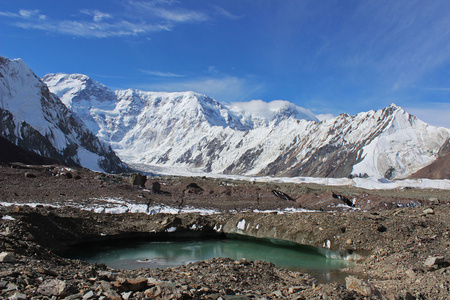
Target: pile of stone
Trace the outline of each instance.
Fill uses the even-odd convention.
[[[152,270],[148,269],[117,271],[109,269],[103,265],[89,264],[74,260],[64,260],[57,265],[49,265],[50,261],[45,261],[28,258],[9,252],[3,252],[0,256],[3,260],[0,264],[0,297],[6,299],[182,299],[252,299],[264,297],[271,298],[290,298],[303,291],[315,287],[315,281],[308,276],[300,273],[275,268],[273,264],[259,261],[251,262],[244,259],[237,261],[226,258],[218,258],[174,268]]]

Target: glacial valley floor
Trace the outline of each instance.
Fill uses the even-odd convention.
[[[0,166],[0,294],[2,298],[19,299],[449,299],[450,292],[450,192],[443,190],[402,189],[396,190],[367,190],[350,187],[334,187],[309,184],[266,183],[204,178],[163,176],[149,178],[143,186],[131,185],[127,176],[97,173],[82,169],[69,169],[59,166],[29,166],[17,164]],[[198,236],[219,233],[282,239],[352,255],[357,262],[345,270],[345,282],[324,282],[316,280],[313,275],[279,268],[268,262],[218,258],[165,269],[113,270],[104,265],[64,258],[64,253],[72,244],[136,237],[152,239],[170,235],[170,228]]]

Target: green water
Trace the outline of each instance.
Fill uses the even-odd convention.
[[[143,241],[129,241],[106,245],[96,244],[91,247],[85,245],[73,249],[70,257],[96,263],[103,263],[115,269],[162,268],[184,265],[193,262],[219,257],[227,257],[237,260],[244,258],[251,260],[262,260],[272,262],[277,266],[295,270],[306,271],[321,277],[325,280],[337,280],[329,277],[333,277],[332,271],[348,267],[348,262],[342,260],[330,259],[318,253],[311,248],[298,245],[281,245],[253,240],[231,239],[215,239],[213,240],[181,241],[147,242]]]

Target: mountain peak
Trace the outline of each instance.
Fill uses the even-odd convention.
[[[387,107],[396,108],[401,108],[395,104],[396,103],[392,103]]]
[[[210,172],[259,175],[339,177],[362,174],[372,176],[403,177],[414,167],[424,165],[432,160],[443,139],[448,138],[450,131],[426,127],[395,104],[376,111],[363,112],[353,116],[343,114],[323,122],[317,122],[316,116],[310,111],[285,100],[236,102],[226,106],[207,96],[193,92],[149,92],[131,89],[115,91],[114,100],[108,105],[98,99],[94,101],[92,95],[100,98],[99,85],[84,84],[82,89],[77,90],[69,85],[68,81],[64,81],[50,88],[63,91],[73,98],[73,109],[97,136],[114,147],[122,157],[130,162],[201,169]],[[75,76],[74,84],[82,81],[79,76]]]
[[[14,66],[14,70],[19,73],[19,72],[26,73],[31,73],[35,74],[32,71],[25,62],[20,58],[13,59],[11,60],[5,57],[1,56],[0,57],[0,64],[2,65],[6,65],[13,64]]]
[[[58,159],[72,166],[82,166],[97,170],[101,170],[109,172],[120,172],[128,169],[114,153],[110,147],[103,143],[90,131],[86,128],[83,122],[75,118],[72,114],[56,95],[52,94],[47,87],[22,60],[11,60],[1,57],[0,66],[0,113],[3,117],[0,132],[3,137],[27,150]]]
[[[50,73],[48,74],[47,74],[41,78],[48,86],[52,86],[59,85],[69,82],[73,85],[81,87],[83,85],[89,84],[93,84],[94,82],[95,81],[88,76],[87,75],[74,73],[75,74],[57,73]],[[100,82],[99,85],[101,85]]]
[[[83,101],[114,102],[116,98],[113,92],[104,85],[83,74],[71,74],[57,73],[55,74],[48,74],[43,77],[42,81],[47,84],[51,91],[57,95],[67,107],[71,108],[74,104],[71,102]]]
[[[388,109],[394,112],[397,111],[405,112],[402,107],[399,106],[393,103],[390,104],[390,105],[385,108],[386,109]]]

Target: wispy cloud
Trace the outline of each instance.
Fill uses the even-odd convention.
[[[182,77],[185,75],[179,74],[168,72],[163,72],[151,70],[147,70],[139,69],[139,71],[145,74],[161,77]]]
[[[179,3],[175,1],[162,1],[158,0],[154,1],[139,1],[132,0],[128,1],[129,8],[135,11],[139,11],[141,14],[145,13],[150,14],[154,17],[161,19],[165,21],[177,23],[192,22],[201,22],[206,21],[210,19],[206,13],[175,6],[173,5]]]
[[[213,6],[217,15],[220,15],[226,17],[226,18],[234,20],[242,18],[242,16],[240,16],[233,14],[227,10],[221,7],[217,6]]]
[[[320,121],[327,120],[331,119],[335,117],[336,116],[330,113],[327,114],[319,114],[315,115],[318,120]]]
[[[91,37],[100,38],[124,36],[134,36],[140,34],[151,32],[171,30],[165,26],[157,24],[156,25],[143,23],[139,24],[135,24],[127,21],[119,21],[114,23],[94,22],[88,22],[64,20],[62,21],[54,21],[33,23],[27,22],[18,22],[14,25],[26,29],[36,29],[51,32],[81,37]]]
[[[183,23],[204,22],[210,20],[210,18],[207,11],[198,11],[182,7],[180,2],[169,0],[162,0],[146,1],[130,0],[124,3],[124,11],[119,15],[114,15],[108,12],[92,9],[83,9],[79,10],[79,14],[74,14],[69,18],[60,18],[56,17],[52,18],[44,14],[39,10],[30,10],[22,9],[17,12],[10,12],[0,11],[0,16],[9,19],[8,25],[14,26],[26,29],[33,29],[62,34],[80,37],[102,38],[111,37],[144,35],[152,32],[165,31],[171,31],[178,25]],[[81,15],[89,16],[93,18],[88,20]]]
[[[181,80],[152,84],[141,84],[135,87],[142,89],[153,91],[165,91],[169,92],[176,91],[192,91],[208,95],[222,102],[227,102],[247,100],[251,99],[256,93],[265,89],[265,84],[260,82],[256,82],[250,78],[244,78],[232,76],[223,76],[219,77],[204,77],[185,80]]]
[[[34,18],[36,17],[41,20],[45,20],[47,17],[47,16],[40,13],[40,10],[30,10],[20,9],[18,13],[8,12],[1,12],[0,10],[0,16],[12,18],[16,18],[27,19]]]
[[[207,72],[211,74],[219,74],[219,71],[217,67],[213,65],[211,65],[210,67],[209,65]]]
[[[41,18],[45,15],[41,15],[39,10],[26,10],[22,9],[20,10],[19,11],[19,15],[25,18],[30,18],[34,16],[39,16]],[[44,18],[45,20],[45,17]]]
[[[230,103],[230,108],[234,111],[240,113],[245,112],[257,117],[267,118],[271,118],[274,114],[278,114],[280,111],[287,110],[295,110],[297,118],[303,118],[311,120],[316,120],[316,116],[310,110],[296,105],[288,101],[284,100],[275,100],[268,102],[261,100],[250,100],[252,101],[234,102]]]
[[[423,88],[426,90],[435,91],[447,92],[450,92],[450,88],[446,87],[431,87],[427,88]]]
[[[208,16],[202,13],[193,11],[184,10],[180,10],[174,11],[162,8],[157,8],[154,12],[159,16],[164,19],[169,21],[180,22],[200,22],[208,20],[209,18]]]
[[[124,20],[114,19],[112,15],[94,10],[81,10],[81,14],[92,16],[94,20],[88,21],[80,19],[74,20],[62,19],[64,20],[55,19],[51,19],[45,15],[41,14],[39,10],[20,10],[19,13],[4,12],[0,12],[0,16],[11,18],[13,21],[10,25],[26,29],[33,29],[56,33],[81,37],[92,37],[99,38],[123,36],[134,36],[151,32],[164,31],[171,30],[170,26],[166,24],[139,22],[140,23]],[[108,19],[113,19],[109,22],[107,22]]]
[[[93,17],[93,19],[95,22],[99,22],[106,19],[111,19],[112,17],[110,14],[106,13],[96,10],[90,10],[84,9],[80,11],[82,13]]]
[[[448,5],[443,1],[424,2],[399,0],[388,4],[378,1],[359,1],[357,6],[336,35],[332,38],[327,50],[326,55],[331,51],[342,55],[340,62],[347,65],[353,71],[357,68],[369,68],[387,81],[392,82],[391,87],[395,89],[409,86],[445,63],[450,61],[450,20],[448,16]]]

